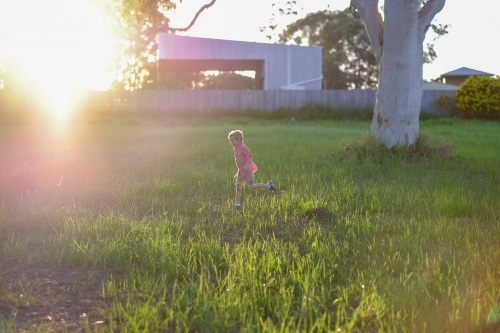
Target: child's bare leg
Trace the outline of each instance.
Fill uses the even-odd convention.
[[[236,205],[240,205],[241,201],[242,187],[242,185],[236,185],[235,203]]]
[[[262,183],[259,183],[255,184],[248,184],[248,186],[252,189],[269,189],[269,185],[267,184]]]
[[[267,189],[276,194],[277,190],[277,188],[273,182],[271,181],[270,181],[266,184],[261,183],[253,184],[249,184],[249,187],[252,189]]]

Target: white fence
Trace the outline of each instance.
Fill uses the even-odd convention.
[[[250,110],[271,111],[281,108],[296,109],[306,106],[322,105],[335,109],[342,108],[356,110],[373,109],[376,97],[376,90],[272,90],[268,91],[262,90],[164,90],[146,90],[130,92],[123,91],[93,92],[89,93],[81,105],[90,109],[108,111],[167,112],[210,112],[218,110],[228,110],[241,111]],[[447,111],[440,108],[435,102],[442,94],[447,94],[453,97],[453,92],[447,91],[435,91],[427,90],[423,92],[421,110],[426,113],[447,116]],[[18,106],[12,105],[11,98],[0,92],[0,110],[23,110],[30,109],[36,105],[25,98],[19,98]]]
[[[181,91],[161,90],[151,91],[121,92],[114,92],[94,93],[91,104],[95,108],[119,111],[181,112],[185,111],[208,112],[219,110],[232,110],[239,111],[250,110],[271,111],[280,108],[296,109],[310,105],[323,105],[334,109],[343,108],[356,110],[373,109],[375,104],[376,90],[273,90],[269,91],[259,90],[250,90],[246,91],[238,90],[189,90]],[[429,91],[423,91],[421,111],[426,113],[437,115],[447,115],[446,111],[439,108],[435,102],[442,94],[447,94],[453,97],[453,92],[447,91]]]

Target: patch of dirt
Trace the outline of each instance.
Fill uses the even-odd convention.
[[[338,216],[326,208],[319,206],[316,207],[311,209],[310,209],[303,214],[302,217],[307,219],[311,219],[314,217],[320,218],[318,219],[322,220],[338,221]]]
[[[8,328],[6,323],[0,322],[0,332],[7,331],[20,331],[44,325],[50,325],[52,331],[69,331],[74,332],[85,331],[86,324],[92,330],[94,326],[105,324],[106,318],[97,310],[110,307],[112,300],[103,298],[102,287],[111,276],[117,276],[116,272],[110,271],[92,271],[84,268],[60,267],[49,267],[45,265],[34,264],[30,265],[23,265],[12,259],[0,257],[0,319],[3,318],[12,323],[13,327]]]

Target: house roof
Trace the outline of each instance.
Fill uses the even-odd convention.
[[[440,82],[434,81],[428,82],[424,81],[423,84],[423,90],[452,90],[454,91],[458,89],[460,87],[459,86],[447,84],[444,84]]]
[[[441,73],[441,77],[458,76],[493,76],[494,74],[489,73],[472,69],[470,68],[465,67],[461,67],[461,68],[442,74]]]

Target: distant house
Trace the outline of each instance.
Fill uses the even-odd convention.
[[[436,81],[446,84],[457,86],[460,86],[465,80],[471,76],[493,76],[494,74],[489,73],[476,70],[464,67],[442,74]]]
[[[170,71],[185,71],[189,72],[217,70],[222,71],[255,71],[255,78],[258,89],[269,90],[293,89],[318,90],[322,89],[322,47],[311,46],[311,47],[291,45],[249,42],[181,36],[160,32],[157,36],[159,47],[159,72],[161,89],[161,79]]]

